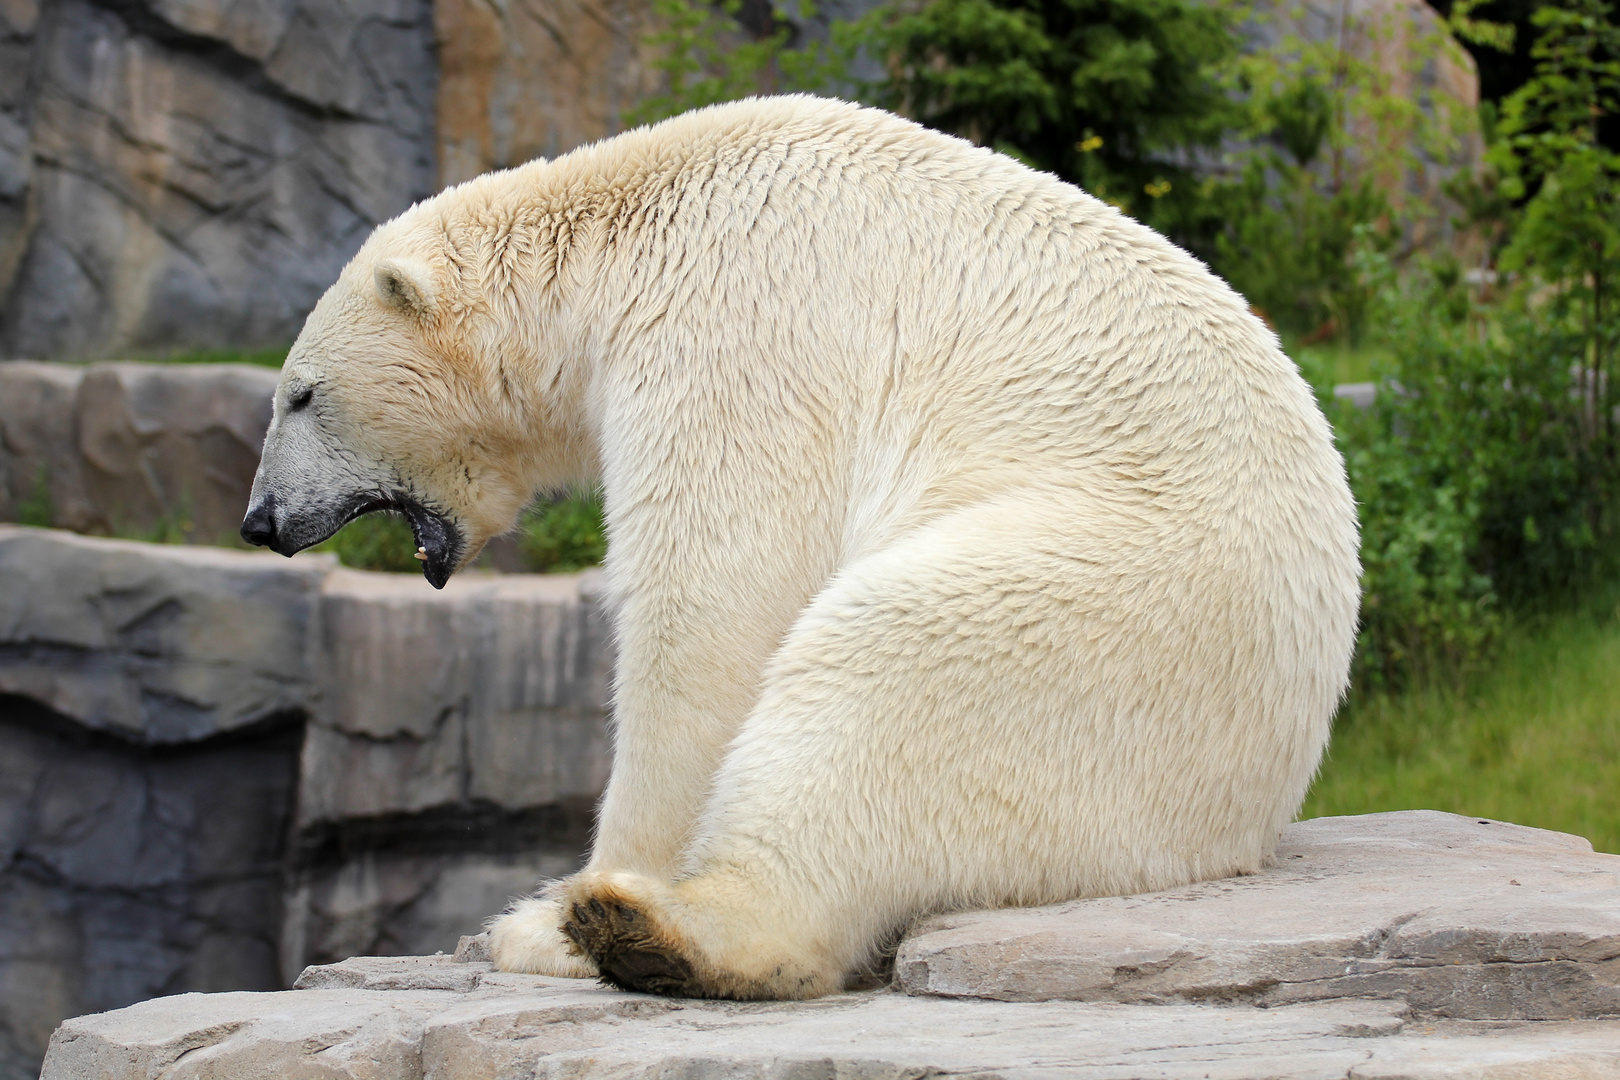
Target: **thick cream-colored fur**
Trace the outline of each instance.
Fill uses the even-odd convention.
[[[1192,258],[1096,199],[1013,161],[878,111],[797,96],[722,105],[449,190],[380,228],[317,309],[288,362],[286,378],[329,390],[332,436],[361,462],[379,461],[450,512],[473,553],[540,488],[589,477],[604,483],[611,545],[607,573],[618,642],[615,761],[588,870],[493,923],[493,955],[503,968],[581,975],[629,935],[691,979],[649,987],[741,997],[802,997],[832,990],[897,928],[923,912],[1155,889],[1257,869],[1305,794],[1345,682],[1359,601],[1355,512],[1329,429],[1304,381],[1241,299]]]

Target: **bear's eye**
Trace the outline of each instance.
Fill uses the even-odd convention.
[[[313,388],[306,386],[292,393],[289,397],[288,402],[289,412],[296,412],[307,406],[313,398]]]

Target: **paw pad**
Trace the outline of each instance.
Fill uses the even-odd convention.
[[[565,935],[598,965],[603,981],[619,989],[673,996],[695,996],[692,964],[681,954],[675,943],[657,929],[640,909],[625,902],[592,897],[584,901],[574,903],[562,928]]]

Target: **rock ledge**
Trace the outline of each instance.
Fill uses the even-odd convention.
[[[384,1080],[517,1077],[917,1078],[944,1073],[1041,1078],[1241,1078],[1620,1077],[1620,856],[1597,854],[1580,838],[1428,811],[1302,822],[1286,830],[1275,867],[1256,875],[1141,896],[1089,900],[1039,909],[966,913],[923,922],[902,942],[893,987],[802,1003],[737,1003],[671,1000],[605,990],[589,982],[496,972],[471,938],[453,956],[365,958],[306,969],[293,992],[174,996],[64,1023],[53,1038],[42,1080],[337,1076]]]

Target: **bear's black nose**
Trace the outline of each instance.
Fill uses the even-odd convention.
[[[272,499],[267,498],[263,502],[250,507],[241,527],[240,534],[245,541],[256,546],[267,546],[273,543],[276,533]]]

